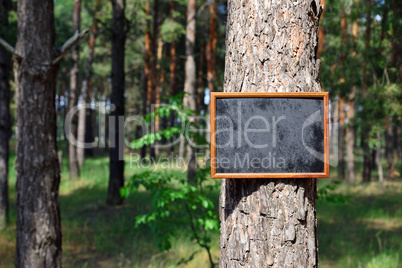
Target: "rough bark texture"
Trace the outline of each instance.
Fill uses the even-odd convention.
[[[220,241],[220,267],[317,267],[318,263],[315,207],[316,189],[316,179],[224,179],[221,186],[220,205],[221,232]],[[301,1],[283,5],[279,2],[255,0],[251,1],[229,1],[228,8],[224,92],[296,92],[305,91],[320,92],[321,88],[318,80],[320,61],[316,59],[319,12],[318,1]]]
[[[196,0],[189,0],[187,8],[187,22],[185,43],[186,49],[185,76],[184,87],[184,91],[186,94],[184,97],[184,103],[185,107],[191,110],[196,110],[196,98],[197,94],[196,81],[196,70],[194,53],[195,51],[196,25]],[[188,172],[188,180],[190,183],[194,183],[195,174],[196,169],[195,158],[195,153],[191,146],[187,144],[187,158],[189,159]]]
[[[88,43],[89,48],[87,60],[84,80],[82,82],[82,88],[81,92],[82,96],[82,104],[87,105],[91,103],[90,95],[89,95],[92,70],[92,64],[94,56],[95,47],[95,43],[98,30],[97,23],[97,8],[99,4],[99,0],[96,0],[94,10],[93,20],[89,38]],[[92,132],[92,114],[91,109],[83,109],[79,112],[78,135],[78,141],[83,142],[92,142],[92,135],[88,135],[88,132]],[[83,165],[85,158],[85,153],[93,149],[87,148],[77,148],[77,157],[79,166]]]
[[[110,125],[111,130],[109,156],[110,154],[110,172],[107,203],[110,205],[117,205],[122,203],[123,199],[120,193],[120,188],[124,186],[124,124],[125,102],[124,98],[125,86],[125,52],[126,30],[125,24],[126,20],[125,15],[125,0],[113,0],[112,42],[112,83],[111,104],[115,106],[113,111],[112,109],[110,115],[115,121],[114,125]]]
[[[2,47],[0,47],[0,229],[4,228],[8,221],[9,211],[8,188],[8,175],[9,153],[9,140],[11,128],[10,111],[10,90],[9,79],[10,57]],[[8,26],[8,11],[11,6],[11,2],[7,0],[0,1],[0,23],[5,26],[0,31],[0,37],[4,37],[4,33],[2,30]]]
[[[78,67],[79,55],[79,45],[77,44],[72,50],[73,65],[70,71],[70,89],[68,97],[68,111],[69,111],[78,105],[79,91],[78,81],[79,65]],[[79,177],[79,168],[77,156],[77,147],[69,141],[69,163],[70,179],[75,179]],[[73,31],[79,31],[81,22],[80,16],[81,10],[81,0],[74,0],[73,19]],[[70,140],[77,138],[78,120],[78,116],[74,115],[71,121],[70,130]]]
[[[16,240],[16,267],[61,267],[61,232],[58,193],[60,178],[60,174],[56,143],[56,116],[55,103],[56,81],[58,66],[51,64],[57,54],[54,44],[55,40],[53,5],[54,0],[19,0],[18,5],[18,36],[16,51],[23,58],[14,60],[14,70],[17,95],[17,136],[16,171],[17,176],[16,191],[17,215]]]

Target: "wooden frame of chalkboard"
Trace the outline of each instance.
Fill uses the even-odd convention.
[[[210,106],[211,130],[210,134],[211,148],[211,178],[216,179],[224,179],[222,178],[232,179],[251,178],[249,179],[264,178],[322,178],[329,177],[329,100],[328,92],[308,92],[286,93],[278,92],[274,93],[268,92],[257,92],[253,93],[239,92],[211,92],[210,97]],[[304,99],[302,98],[311,99],[318,98],[323,100],[323,145],[323,153],[324,163],[323,172],[288,173],[225,173],[217,173],[216,166],[217,153],[216,140],[216,103],[219,98],[291,98]]]

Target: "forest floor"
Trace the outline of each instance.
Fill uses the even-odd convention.
[[[87,159],[79,180],[69,181],[67,160],[63,159],[62,178],[60,189],[60,199],[63,239],[63,267],[178,267],[177,263],[183,258],[187,258],[197,251],[192,260],[181,267],[209,267],[208,257],[205,251],[189,239],[190,230],[184,226],[181,235],[174,238],[172,249],[167,252],[159,252],[157,245],[157,238],[147,226],[134,227],[135,217],[150,209],[150,194],[141,190],[129,196],[123,205],[116,208],[111,208],[105,205],[108,181],[108,158]],[[320,267],[402,267],[402,181],[400,177],[385,183],[384,189],[380,188],[377,182],[349,185],[345,183],[339,183],[331,193],[335,200],[346,200],[346,203],[322,199],[317,200],[319,255]],[[16,210],[15,201],[15,188],[14,155],[10,162],[10,211],[11,221],[9,227],[0,232],[0,267],[14,267]],[[218,262],[219,252],[219,234],[214,234],[211,249],[214,260]],[[336,178],[336,171],[330,179],[320,179],[318,188],[325,188],[325,185]],[[126,168],[127,179],[136,171]],[[218,201],[218,190],[210,194]]]

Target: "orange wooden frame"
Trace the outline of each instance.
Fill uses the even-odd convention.
[[[240,178],[324,178],[329,177],[329,96],[328,92],[308,92],[286,93],[278,92],[274,93],[270,92],[257,92],[253,93],[239,92],[212,92],[210,95],[210,114],[211,122],[210,120],[211,128],[210,136],[211,146],[211,178],[216,179],[231,178],[233,179]],[[255,98],[322,98],[324,101],[323,114],[324,124],[324,173],[216,173],[216,160],[214,165],[213,161],[216,157],[216,98]]]

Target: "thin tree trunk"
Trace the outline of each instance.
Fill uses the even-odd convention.
[[[184,97],[184,103],[185,107],[191,110],[196,110],[196,96],[197,92],[196,83],[196,70],[194,52],[195,54],[196,23],[196,0],[189,0],[187,8],[187,15],[186,40],[185,44],[186,48],[185,76],[184,88],[184,92],[187,93]],[[189,183],[194,184],[195,182],[196,165],[195,152],[188,143],[187,148],[187,159],[189,159],[188,170],[188,176],[187,178]]]
[[[157,59],[156,73],[160,73],[158,81],[156,88],[155,97],[155,102],[156,108],[158,108],[161,102],[161,93],[163,88],[164,78],[164,69],[160,66],[161,61],[164,56],[163,43],[161,35],[159,35],[158,38]],[[160,119],[159,115],[155,115],[155,132],[159,131],[160,127]],[[160,152],[158,144],[160,142],[156,141],[155,142],[155,156],[159,156]]]
[[[57,152],[56,133],[56,120],[55,99],[58,65],[51,64],[58,54],[55,45],[54,14],[54,0],[36,0],[24,1],[20,0],[18,4],[18,38],[15,52],[22,57],[14,59],[14,69],[17,97],[17,137],[16,170],[17,177],[16,190],[17,217],[16,238],[16,256],[15,267],[61,267],[62,244],[58,192],[60,180],[60,172]]]
[[[354,103],[356,88],[354,85],[351,92],[348,97],[348,112],[347,110],[348,125],[346,130],[347,144],[347,179],[349,183],[354,183],[355,181],[354,160],[354,153],[355,133],[355,129],[353,123],[355,114],[354,107],[355,103]]]
[[[345,163],[344,159],[345,151],[345,98],[340,96],[338,100],[338,112],[339,116],[338,135],[338,176],[341,180],[345,178]]]
[[[152,83],[151,68],[151,40],[150,25],[150,21],[151,20],[147,19],[145,36],[145,40],[144,67],[146,84],[148,105],[150,106],[152,102],[153,86],[152,87],[153,81]],[[147,0],[145,10],[145,14],[150,17],[150,5],[149,0]],[[147,114],[150,110],[147,106],[145,109]],[[150,147],[150,153],[152,150],[150,145]]]
[[[94,56],[95,47],[95,43],[98,29],[97,24],[97,9],[99,5],[99,0],[96,0],[94,10],[93,20],[89,38],[88,43],[89,48],[86,69],[85,77],[82,83],[82,99],[81,103],[84,105],[88,105],[92,102],[89,95],[90,87],[90,83],[92,71],[92,64]],[[91,131],[91,122],[92,114],[91,109],[81,109],[79,113],[78,136],[78,141],[83,142],[92,142],[92,140],[88,140],[89,137],[88,132]],[[78,161],[80,168],[83,164],[85,159],[85,153],[88,149],[93,150],[90,148],[77,147],[77,155]]]
[[[377,133],[377,140],[378,144],[377,145],[376,156],[376,160],[378,168],[378,173],[379,181],[381,188],[383,188],[383,184],[384,180],[383,175],[383,169],[381,161],[382,161],[381,150],[381,137],[380,130],[378,130]]]
[[[78,87],[79,79],[78,75],[79,73],[79,45],[77,44],[72,50],[73,66],[70,71],[70,86],[68,106],[68,112],[78,105],[79,91],[79,85]],[[74,115],[71,120],[69,138],[69,163],[70,179],[75,179],[80,176],[79,167],[77,156],[77,147],[70,141],[77,137],[78,121],[78,116]],[[74,0],[73,19],[73,31],[79,31],[80,27],[81,19],[80,20],[81,13],[81,0]]]
[[[348,96],[348,113],[347,111],[348,125],[346,130],[347,144],[347,179],[349,183],[355,183],[355,178],[354,151],[356,144],[356,128],[354,124],[355,108],[356,86],[353,86],[351,91]],[[356,45],[358,37],[358,19],[352,23],[352,32],[354,52],[352,53],[353,57],[356,57],[357,53],[356,49]]]
[[[220,267],[314,267],[318,267],[317,242],[317,221],[315,213],[316,179],[222,179],[219,208],[221,224],[220,249]],[[319,15],[320,10],[315,1],[299,2],[288,5],[285,14],[282,10],[282,5],[261,0],[255,0],[242,2],[233,0],[228,2],[228,9],[224,92],[294,92],[305,91],[320,92],[321,88],[318,79],[320,62],[316,58]]]
[[[321,58],[322,55],[325,49],[325,32],[324,27],[321,23],[319,26],[319,36],[318,43],[317,58]],[[321,15],[321,20],[323,19],[325,12],[326,9],[326,5],[325,0],[321,0],[320,5],[323,5],[324,7],[324,8]]]
[[[125,89],[125,49],[126,33],[125,0],[113,0],[112,41],[112,82],[111,105],[115,105],[111,110],[110,117],[115,120],[114,124],[109,125],[111,135],[110,137],[110,147],[109,151],[110,159],[110,172],[107,203],[110,205],[118,205],[123,202],[123,198],[120,193],[120,188],[124,186],[124,145],[124,125],[125,103],[124,95]]]
[[[393,120],[392,116],[389,116],[387,122],[385,132],[385,155],[387,162],[387,176],[388,178],[392,178],[395,170],[394,161],[394,151],[393,124]]]
[[[206,49],[207,71],[207,82],[208,88],[210,92],[215,92],[215,81],[216,73],[215,69],[216,61],[216,57],[217,35],[217,29],[216,16],[217,18],[216,9],[216,5],[215,0],[211,0],[209,4],[210,18],[209,40]],[[208,104],[207,115],[207,119],[209,123],[210,120],[210,107]],[[210,153],[209,148],[206,151],[206,158],[209,158]],[[207,142],[210,142],[210,137],[211,136],[207,135]]]
[[[363,154],[363,182],[367,182],[371,181],[371,175],[372,165],[370,149],[368,142],[366,141],[367,137],[370,132],[371,128],[370,122],[366,122],[366,125],[363,126],[362,132]],[[366,15],[366,24],[367,22],[366,31],[365,44],[366,54],[367,54],[370,48],[371,32],[371,24],[372,20],[371,15],[371,0],[366,0],[367,4],[366,8],[367,10]],[[366,98],[366,94],[368,86],[368,81],[369,77],[367,73],[367,66],[368,60],[366,56],[363,63],[363,98]]]
[[[158,78],[157,67],[157,49],[158,27],[158,17],[159,5],[158,0],[154,0],[153,21],[153,33],[151,41],[152,61],[152,70],[151,77],[152,83],[151,88],[150,103],[151,107],[156,104],[156,95]],[[154,163],[156,155],[155,144],[150,144],[150,159]],[[150,119],[151,132],[155,132],[155,128],[156,124],[154,119],[152,116]]]
[[[206,22],[202,21],[201,32],[201,40],[200,55],[200,59],[198,72],[198,76],[197,87],[198,85],[197,92],[197,112],[200,113],[204,106],[204,93],[205,89],[204,84],[204,71],[205,51],[205,23]]]
[[[176,91],[177,79],[176,80],[177,74],[177,69],[176,48],[176,40],[173,39],[171,43],[170,52],[170,80],[171,86],[170,84],[171,90],[171,95],[174,96],[176,95]],[[170,1],[170,15],[172,20],[174,20],[173,13],[174,15],[174,7],[175,9],[174,1]],[[176,116],[175,118],[174,112],[170,114],[171,127],[175,127]],[[171,144],[170,150],[170,154],[172,158],[173,158],[175,146]],[[173,137],[170,142],[173,143]]]
[[[2,47],[0,47],[0,230],[4,228],[8,222],[9,218],[9,209],[8,186],[8,175],[9,153],[9,140],[11,129],[10,106],[10,90],[9,79],[10,57]],[[8,13],[11,6],[11,1],[0,1],[0,22],[3,26],[0,31],[0,37],[4,37],[3,29],[7,28],[8,24]]]
[[[340,91],[338,101],[338,114],[339,118],[338,133],[338,176],[341,180],[345,178],[345,158],[344,160],[345,152],[345,100],[344,93]],[[341,38],[341,42],[343,47],[347,46],[346,45],[347,37],[347,15],[345,10],[343,9],[340,22]],[[347,57],[347,53],[343,53],[340,58],[340,66],[343,70],[344,66],[344,63]],[[344,75],[342,75],[339,82],[340,84],[344,84],[346,80]]]
[[[142,116],[145,116],[147,113],[147,81],[145,73],[145,70],[141,77],[142,84],[143,88],[142,87],[143,92],[142,97]],[[146,148],[147,148],[144,144],[142,148],[141,146],[141,160],[144,160],[146,157]],[[141,133],[141,137],[142,135],[144,133]],[[138,136],[137,138],[139,138]]]

